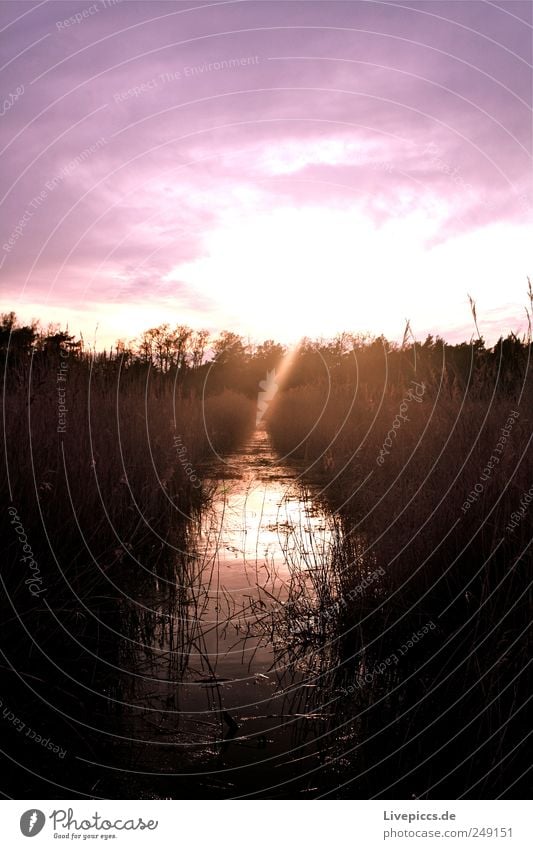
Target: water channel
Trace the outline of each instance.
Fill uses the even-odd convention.
[[[114,693],[121,706],[116,712],[118,727],[114,740],[115,753],[107,775],[104,767],[98,790],[120,796],[121,783],[128,796],[199,797],[278,797],[316,795],[324,783],[324,771],[338,773],[337,755],[346,744],[346,737],[335,732],[336,703],[334,650],[328,640],[317,639],[314,619],[320,594],[332,587],[328,571],[333,563],[340,530],[316,491],[301,482],[297,468],[277,459],[265,430],[257,430],[243,450],[211,464],[208,473],[213,498],[197,519],[190,521],[186,544],[180,554],[180,583],[161,578],[151,599],[144,598],[125,612],[128,631],[135,634],[122,653],[120,683]]]

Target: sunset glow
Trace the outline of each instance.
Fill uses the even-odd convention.
[[[436,331],[452,339],[469,337],[472,331],[467,294],[474,296],[487,340],[509,331],[523,332],[526,278],[531,272],[528,245],[532,217],[530,92],[524,86],[523,68],[532,57],[527,27],[508,11],[471,3],[419,4],[411,9],[388,3],[293,3],[211,4],[208,13],[176,2],[95,4],[95,13],[78,20],[74,2],[37,5],[18,23],[11,4],[1,7],[10,38],[5,47],[10,135],[5,146],[2,252],[2,305],[27,319],[66,320],[103,345],[137,335],[147,323],[180,322],[216,332],[225,327],[257,341],[276,333],[286,344],[306,335],[331,335],[346,330],[400,337],[407,316],[417,337]],[[42,43],[17,60],[17,53],[42,38]],[[520,7],[522,17],[532,13],[527,3]]]

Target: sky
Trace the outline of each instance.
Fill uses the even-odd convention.
[[[0,2],[1,136],[0,311],[14,310],[22,319],[61,323],[104,346],[164,322],[217,331],[231,330],[258,342],[271,337],[286,343],[349,331],[401,338],[407,318],[417,339],[436,332],[453,342],[470,338],[473,331],[467,296],[475,298],[481,334],[491,343],[502,333],[526,331],[527,276],[532,274],[532,4],[528,1],[376,2],[372,0],[278,0],[274,2],[160,2],[156,0],[50,0],[30,2]]]

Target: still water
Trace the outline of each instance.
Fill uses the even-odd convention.
[[[159,577],[151,599],[144,598],[127,610],[124,618],[133,637],[122,651],[120,682],[114,691],[116,728],[113,763],[120,762],[120,770],[110,767],[114,795],[120,796],[122,781],[129,795],[151,796],[294,797],[316,796],[325,780],[323,771],[337,773],[336,751],[346,743],[332,722],[338,697],[333,684],[335,661],[329,642],[317,638],[314,622],[319,596],[329,584],[328,574],[338,540],[338,527],[316,492],[300,482],[297,469],[278,460],[264,431],[258,430],[240,453],[221,459],[209,469],[212,500],[197,519],[191,520],[185,546],[178,552],[180,581]],[[105,769],[98,790],[109,793]]]

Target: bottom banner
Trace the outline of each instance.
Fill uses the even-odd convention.
[[[284,847],[295,841],[309,849],[322,849],[326,846],[372,847],[385,845],[411,847],[421,846],[478,847],[492,845],[517,849],[530,849],[533,840],[526,801],[415,801],[205,801],[147,800],[13,801],[4,801],[1,809],[3,844],[8,847],[26,845],[29,838],[36,838],[36,846],[58,845],[59,841],[99,844],[104,841],[113,845],[170,847],[189,845],[202,848],[217,845],[218,849],[270,848],[277,843]]]

